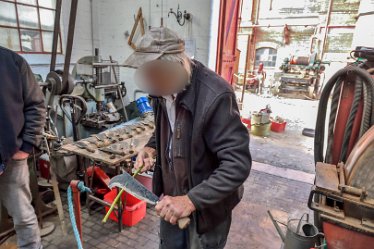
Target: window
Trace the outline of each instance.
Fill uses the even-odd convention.
[[[256,57],[255,66],[258,67],[260,63],[263,63],[264,67],[275,67],[276,63],[277,55],[277,50],[272,48],[266,47],[264,48],[258,48],[256,51]]]
[[[17,52],[26,53],[50,53],[52,50],[52,46],[54,22],[56,0],[0,0],[0,46],[5,47]],[[61,53],[61,39],[59,35],[58,46],[58,53]]]

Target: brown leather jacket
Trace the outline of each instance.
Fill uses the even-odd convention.
[[[195,206],[197,210],[194,216],[196,220],[198,233],[203,234],[222,222],[230,215],[233,208],[238,204],[242,197],[243,189],[242,185],[249,175],[252,161],[249,149],[249,137],[248,132],[241,122],[234,92],[229,84],[221,77],[198,62],[194,61],[191,83],[186,90],[178,95],[176,101],[176,119],[173,137],[173,167],[166,162],[166,150],[169,130],[166,110],[162,98],[153,98],[156,128],[154,135],[146,146],[157,149],[157,160],[153,180],[153,190],[157,196],[162,194],[175,196],[187,194]]]

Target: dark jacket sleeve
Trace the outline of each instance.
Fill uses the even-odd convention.
[[[204,138],[208,148],[213,154],[217,156],[218,162],[217,167],[210,177],[189,191],[188,196],[198,210],[203,209],[208,206],[214,205],[227,197],[240,187],[249,175],[252,161],[249,149],[249,135],[247,130],[242,124],[234,93],[227,92],[218,96],[207,112],[204,123]]]
[[[155,149],[156,149],[156,145],[155,132],[153,132],[153,133],[149,140],[145,146],[145,147],[149,147]]]
[[[24,120],[25,120],[23,132],[23,143],[20,150],[30,153],[33,147],[37,147],[40,145],[42,138],[42,134],[45,123],[46,114],[46,110],[44,102],[44,96],[38,84],[37,83],[30,67],[25,60],[21,65],[21,75],[23,91],[24,108]]]

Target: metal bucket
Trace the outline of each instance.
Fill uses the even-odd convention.
[[[284,249],[307,249],[314,248],[316,245],[320,247],[320,240],[324,237],[323,233],[319,233],[318,228],[309,222],[309,215],[305,214],[299,219],[290,219],[286,225],[279,222],[274,219],[269,210],[268,213],[282,240],[284,244]],[[279,223],[286,226],[287,231],[285,236],[278,224]],[[304,216],[306,216],[306,221],[303,220]]]

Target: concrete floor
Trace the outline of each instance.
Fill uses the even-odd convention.
[[[251,140],[250,147],[253,158],[255,161],[264,163],[279,167],[300,170],[305,172],[314,173],[313,144],[313,138],[307,137],[302,135],[303,128],[314,128],[317,114],[318,101],[312,100],[288,99],[273,97],[264,97],[253,94],[245,93],[243,108],[241,112],[244,117],[254,112],[264,108],[269,104],[271,107],[273,117],[279,116],[287,121],[286,131],[282,133],[278,133],[272,132],[269,137],[264,138],[262,137],[251,136]],[[237,96],[241,98],[241,93],[237,92]]]
[[[233,210],[233,221],[227,244],[226,249],[277,249],[281,247],[281,241],[272,223],[267,214],[267,210],[271,210],[274,217],[282,222],[286,222],[288,218],[295,218],[300,217],[305,212],[310,213],[306,205],[314,175],[290,169],[285,169],[264,164],[258,163],[254,163],[250,176],[244,184],[245,190],[242,202]],[[159,220],[153,208],[148,208],[146,217],[134,227],[127,227],[120,233],[118,233],[117,224],[111,221],[105,224],[100,223],[105,213],[101,212],[88,215],[87,209],[83,207],[82,212],[84,248],[91,249],[125,249],[129,248],[136,249],[158,249],[158,242]],[[65,204],[65,216],[67,220],[68,228],[68,236],[63,236],[59,226],[57,216],[50,217],[49,220],[55,222],[57,227],[53,234],[43,238],[43,244],[45,249],[72,249],[76,247],[67,212],[67,205]],[[64,202],[66,204],[66,194],[63,194]]]

